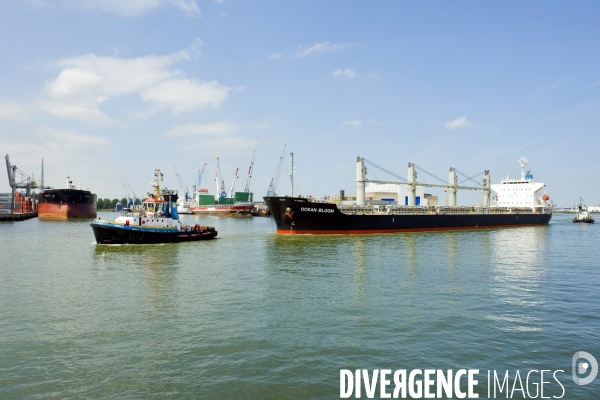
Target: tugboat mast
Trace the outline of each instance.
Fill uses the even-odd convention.
[[[155,199],[159,199],[161,195],[160,185],[160,181],[164,180],[163,179],[163,175],[160,170],[160,168],[156,168],[155,171],[155,182],[153,185],[155,189],[155,194],[154,192]]]

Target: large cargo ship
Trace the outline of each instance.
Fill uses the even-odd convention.
[[[73,218],[95,218],[97,215],[97,195],[93,193],[88,189],[80,188],[76,187],[70,177],[68,177],[64,189],[47,189],[40,193],[38,199],[38,218],[43,219],[59,219],[61,220]]]
[[[543,192],[544,183],[534,181],[530,171],[525,176],[524,167],[527,159],[520,159],[522,172],[521,179],[506,179],[497,185],[490,185],[487,170],[482,188],[484,192],[484,203],[479,206],[414,206],[414,195],[412,205],[377,205],[369,204],[345,205],[323,202],[308,198],[282,197],[265,197],[264,199],[277,225],[277,234],[365,234],[493,228],[543,225],[548,224],[552,216],[552,209],[548,202],[549,196]],[[360,190],[364,201],[364,185],[367,181],[364,160],[358,158],[359,165],[357,171],[357,203],[361,201]],[[454,203],[456,190],[462,187],[449,185],[444,188],[453,193]],[[497,193],[490,202],[490,188]],[[417,179],[413,179],[407,185],[415,187]]]

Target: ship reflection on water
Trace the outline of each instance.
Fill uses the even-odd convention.
[[[545,298],[539,295],[537,289],[544,281],[546,245],[548,226],[510,229],[485,229],[481,230],[377,235],[304,235],[293,236],[273,235],[267,238],[265,246],[269,276],[272,281],[284,281],[289,293],[299,297],[315,289],[306,287],[317,281],[325,297],[349,302],[354,308],[366,308],[362,318],[367,318],[372,299],[383,293],[413,322],[422,318],[425,308],[444,319],[464,313],[469,297],[477,297],[501,306],[488,308],[481,316],[503,330],[543,329],[543,321],[532,316],[531,309],[521,313],[522,307],[533,307],[543,304]]]
[[[159,244],[157,245],[112,245],[94,246],[94,252],[97,263],[96,268],[101,269],[104,264],[112,269],[119,268],[126,274],[140,274],[145,283],[146,293],[138,293],[152,308],[145,312],[156,313],[164,313],[177,307],[177,291],[176,284],[179,267],[178,258],[181,248],[181,244]]]

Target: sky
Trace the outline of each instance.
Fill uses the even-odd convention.
[[[600,205],[600,26],[598,1],[473,2],[362,1],[132,0],[16,0],[0,2],[0,153],[10,155],[12,163],[38,178],[44,157],[46,185],[61,187],[67,175],[104,198],[120,198],[132,192],[122,184],[129,181],[138,198],[148,192],[155,168],[161,168],[167,188],[181,189],[173,168],[190,191],[204,162],[208,164],[201,184],[214,192],[217,155],[228,190],[237,167],[241,172],[235,188],[242,189],[254,150],[256,155],[251,187],[257,199],[264,195],[276,171],[285,144],[285,157],[277,193],[290,194],[290,152],[294,152],[294,194],[320,196],[356,192],[355,175],[357,155],[406,178],[409,161],[445,180],[451,166],[471,176],[490,169],[492,181],[519,176],[518,158],[526,156],[535,179],[544,181],[550,198],[560,206],[572,206],[581,195],[589,205]],[[458,192],[458,204],[479,203],[481,192]],[[368,178],[383,180],[394,179],[374,168],[368,168]],[[0,192],[9,192],[7,175],[0,173]],[[443,202],[446,195],[441,189],[428,189]],[[418,181],[438,183],[426,174],[418,173]]]

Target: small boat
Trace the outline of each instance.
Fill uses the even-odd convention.
[[[252,209],[250,214],[254,217],[266,217],[270,216],[267,214],[267,209],[265,208],[254,206]]]
[[[582,198],[580,198],[580,203],[576,212],[576,216],[573,220],[574,223],[594,223],[594,220],[590,214],[589,214],[587,206],[583,204]]]
[[[120,217],[113,221],[98,219],[91,224],[97,244],[144,244],[175,243],[214,239],[217,235],[217,231],[212,227],[201,226],[197,224],[193,227],[180,223],[177,209],[177,191],[165,189],[161,191],[159,181],[163,179],[160,169],[156,168],[155,173],[154,193],[149,193],[149,197],[144,200],[142,209],[133,209],[129,208],[123,211]]]

